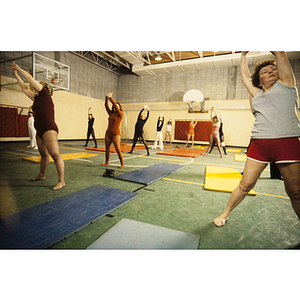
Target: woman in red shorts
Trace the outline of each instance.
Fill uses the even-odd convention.
[[[110,147],[112,143],[113,143],[117,152],[121,164],[120,169],[124,168],[123,157],[121,150],[121,141],[120,124],[122,120],[123,116],[123,110],[121,105],[118,101],[117,103],[113,100],[112,96],[112,92],[106,96],[105,105],[106,110],[109,116],[109,122],[107,130],[105,136],[106,158],[106,162],[101,165],[104,166],[109,164],[110,152]],[[112,105],[112,108],[109,108],[108,101],[109,99]]]
[[[220,216],[214,220],[215,226],[223,226],[228,219],[230,213],[244,198],[247,194],[255,185],[262,172],[269,163],[275,162],[277,165],[283,177],[286,191],[291,201],[292,207],[300,220],[300,123],[297,113],[299,106],[299,98],[296,86],[294,75],[285,52],[281,51],[272,52],[275,56],[275,60],[267,60],[257,63],[254,74],[251,76],[247,65],[246,56],[247,52],[243,51],[241,59],[241,72],[242,80],[252,98],[252,104],[255,120],[251,136],[251,143],[247,154],[247,158],[242,178],[238,186],[232,193],[226,208]]]
[[[59,153],[58,138],[58,128],[55,122],[54,115],[54,105],[51,97],[53,93],[52,86],[44,82],[38,82],[28,73],[22,69],[14,62],[11,65],[13,72],[22,90],[34,103],[32,107],[35,121],[34,125],[37,132],[36,139],[39,151],[41,155],[40,172],[36,177],[29,179],[31,181],[42,180],[46,180],[46,170],[49,163],[49,154],[53,158],[58,174],[58,182],[52,190],[57,190],[63,188],[66,184],[64,180],[64,162]],[[19,76],[18,72],[25,78],[30,85],[34,88],[35,92],[30,89]]]

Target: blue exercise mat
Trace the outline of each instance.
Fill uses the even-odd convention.
[[[139,183],[143,184],[148,185],[174,172],[184,167],[183,165],[173,164],[164,163],[160,163],[145,168],[130,172],[116,176],[114,177],[117,179],[134,182],[135,183]]]
[[[98,219],[137,196],[137,193],[127,191],[99,185],[97,185],[35,206],[19,212],[0,218],[0,249],[43,249],[52,245]]]

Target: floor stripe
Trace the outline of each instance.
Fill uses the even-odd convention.
[[[204,184],[192,182],[179,180],[168,178],[162,178],[163,180],[167,180],[171,181],[184,183],[198,185],[204,186]],[[267,196],[281,198],[285,199],[289,199],[289,197],[277,195],[270,194],[264,193],[256,192],[256,194]]]

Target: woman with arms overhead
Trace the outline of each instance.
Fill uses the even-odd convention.
[[[255,121],[251,136],[251,141],[247,156],[242,178],[238,186],[233,192],[225,209],[221,215],[214,220],[215,226],[223,226],[228,219],[230,213],[244,198],[247,194],[255,185],[262,172],[269,163],[276,163],[283,177],[286,191],[291,200],[292,206],[299,219],[300,216],[300,122],[297,113],[299,106],[299,97],[295,82],[295,78],[285,52],[280,51],[272,52],[275,56],[275,60],[267,60],[257,63],[254,74],[251,77],[248,67],[246,58],[247,52],[243,51],[241,58],[241,72],[242,80],[251,95],[253,113],[254,111]]]

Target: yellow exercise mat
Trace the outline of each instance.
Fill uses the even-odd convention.
[[[246,162],[246,160],[247,156],[245,155],[240,155],[236,154],[235,156],[234,154],[234,160],[238,162]]]
[[[62,159],[65,160],[75,159],[82,158],[90,157],[94,156],[98,156],[98,154],[82,152],[78,153],[71,153],[61,154]],[[31,156],[27,157],[23,157],[24,160],[26,160],[37,163],[40,163],[41,159],[41,156]],[[53,161],[53,160],[49,155],[49,161]]]
[[[238,185],[242,177],[241,173],[235,169],[231,168],[230,168],[207,166],[206,169],[205,183],[204,188],[208,190],[211,190],[223,192],[229,192],[231,193]],[[247,194],[250,195],[256,195],[256,194],[253,189]]]
[[[226,148],[226,152],[231,153],[239,153],[243,150],[240,149]]]

